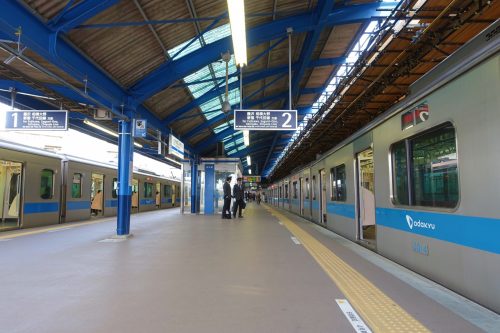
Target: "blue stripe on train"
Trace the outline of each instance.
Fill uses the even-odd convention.
[[[59,212],[59,203],[57,202],[28,202],[24,203],[24,214],[28,214],[45,213]]]
[[[85,209],[90,210],[91,206],[91,205],[90,201],[85,201],[67,201],[66,206],[67,204],[67,210],[81,210]]]
[[[349,218],[354,219],[355,217],[355,210],[354,205],[350,204],[345,204],[337,202],[328,202],[327,205],[327,213],[332,214],[338,215]]]
[[[140,201],[140,205],[154,205],[156,204],[156,200],[154,199],[141,199]]]
[[[118,200],[106,200],[105,203],[105,207],[112,208],[118,207]]]
[[[414,234],[420,235],[453,243],[493,253],[500,254],[500,243],[498,240],[498,234],[500,234],[500,219],[467,216],[452,214],[416,211],[400,209],[382,208],[376,208],[376,224]]]

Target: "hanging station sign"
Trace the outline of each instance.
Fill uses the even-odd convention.
[[[4,125],[2,129],[9,130],[67,130],[68,116],[66,110],[14,110],[12,111],[6,111],[5,114]]]
[[[175,137],[171,134],[169,134],[169,142],[168,153],[172,155],[176,156],[182,159],[184,158],[184,145],[179,139]]]
[[[423,122],[427,121],[429,117],[429,107],[427,102],[423,102],[414,108],[402,114],[401,118],[402,130],[405,130]]]
[[[249,183],[260,183],[261,181],[261,176],[243,176],[243,181]]]
[[[234,110],[234,130],[282,130],[291,131],[297,129],[297,110]]]

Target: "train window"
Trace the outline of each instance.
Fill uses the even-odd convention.
[[[297,199],[298,195],[298,193],[297,182],[293,182],[293,198],[296,199]]]
[[[415,137],[394,144],[392,148],[394,183],[395,190],[394,201],[401,204],[407,204],[420,206],[452,208],[457,205],[459,195],[457,157],[456,149],[455,128],[448,122],[443,126]],[[406,147],[410,147],[409,159],[406,156]],[[408,174],[407,169],[411,170],[409,179],[402,174]]]
[[[112,190],[112,198],[117,198],[118,196],[117,192],[118,188],[118,182],[117,178],[113,178],[112,187],[113,185]]]
[[[144,197],[147,198],[151,198],[153,195],[153,184],[151,183],[144,182]]]
[[[406,141],[396,143],[392,147],[393,176],[394,191],[394,195],[393,199],[394,203],[402,205],[409,205],[408,186],[407,159]]]
[[[310,197],[310,189],[309,178],[306,178],[305,182],[306,184],[306,188],[305,199],[309,199]]]
[[[289,198],[288,191],[288,184],[286,184],[284,185],[285,191],[284,190],[285,194],[284,192],[284,198],[288,199]]]
[[[164,185],[164,197],[170,197],[172,194],[172,190],[171,185]]]
[[[312,178],[312,200],[316,200],[316,178],[314,175]]]
[[[458,202],[458,176],[455,132],[454,127],[450,124],[437,130],[423,135],[416,138],[412,141],[412,174],[414,199],[415,205],[421,206],[442,207],[455,207]]]
[[[78,173],[74,173],[73,175],[71,191],[71,197],[74,198],[81,198],[82,193],[81,189],[83,188],[81,186],[82,174]]]
[[[53,197],[54,177],[54,171],[49,169],[43,169],[41,173],[40,193],[40,197],[43,199],[50,199]]]
[[[331,201],[346,201],[346,186],[345,182],[346,176],[345,166],[343,163],[342,165],[335,167],[331,169],[331,179],[332,183],[331,190],[332,188],[331,195]]]

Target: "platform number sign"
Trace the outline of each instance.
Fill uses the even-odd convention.
[[[67,130],[67,124],[68,120],[67,111],[63,110],[14,110],[5,112],[4,125],[1,129],[8,130],[31,130],[29,131],[38,130]]]
[[[291,131],[297,129],[297,110],[234,110],[234,130],[278,130]]]

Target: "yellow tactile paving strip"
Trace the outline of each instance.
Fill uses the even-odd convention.
[[[51,231],[55,231],[61,229],[70,229],[76,227],[95,224],[99,223],[108,222],[113,220],[113,218],[98,219],[100,220],[75,223],[70,223],[72,222],[56,225],[58,226],[46,227],[42,227],[15,232],[16,231],[11,232],[7,232],[7,234],[0,236],[0,239],[8,239],[37,234],[45,233]]]
[[[362,275],[337,256],[330,250],[309,234],[285,216],[272,208],[266,207],[270,212],[279,219],[294,236],[297,237],[307,250],[330,277],[374,332],[395,332],[399,333],[406,332],[430,332],[427,328],[409,314]]]

